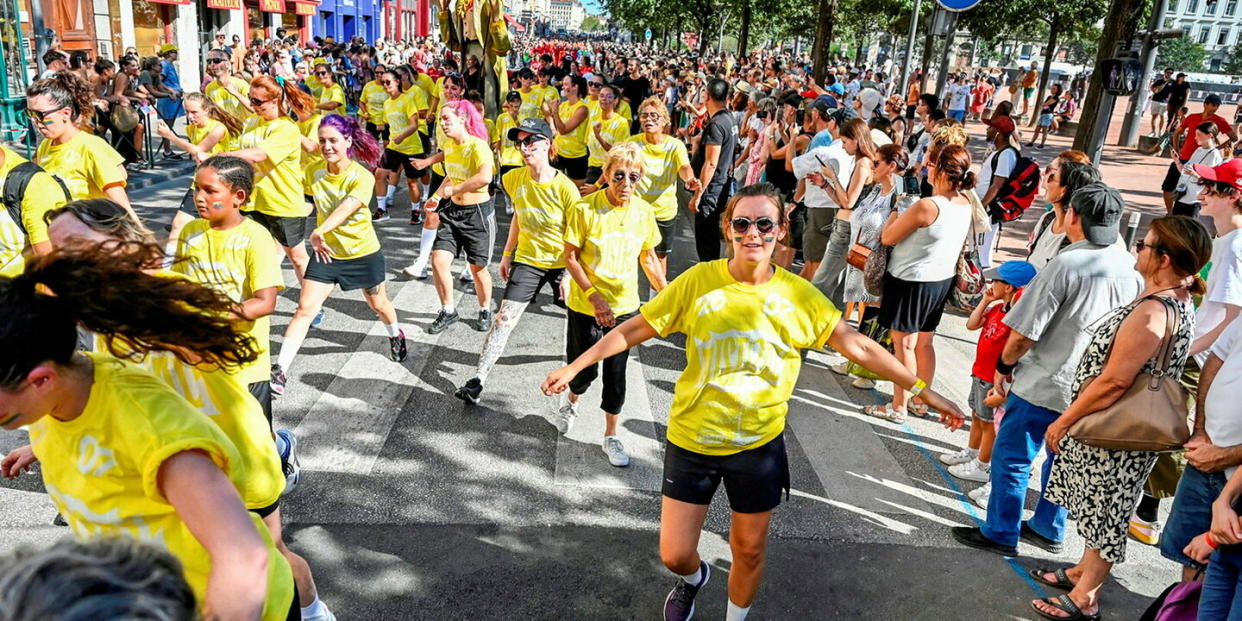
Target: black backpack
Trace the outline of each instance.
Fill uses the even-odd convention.
[[[34,162],[27,161],[13,168],[5,178],[2,191],[2,200],[11,218],[23,233],[27,233],[22,218],[22,209],[21,204],[27,188],[31,180],[35,175],[46,171]],[[67,187],[59,177],[48,174],[57,182],[64,194],[65,198],[69,199],[71,195]]]

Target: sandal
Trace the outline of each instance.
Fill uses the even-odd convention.
[[[1052,570],[1037,568],[1028,572],[1028,576],[1041,583],[1053,587],[1068,590],[1072,590],[1075,584],[1069,580],[1066,572],[1064,568]],[[1054,575],[1055,580],[1048,580],[1045,576],[1050,573]]]
[[[862,411],[866,415],[899,424],[904,422],[906,417],[906,412],[894,408],[890,409],[891,405],[887,403],[864,406]]]
[[[931,418],[939,421],[940,416],[938,412],[933,413],[927,405],[919,403],[920,404],[911,404],[910,407],[911,413],[916,416],[922,418]]]
[[[1040,600],[1046,604],[1051,606],[1058,610],[1069,614],[1071,616],[1059,616],[1051,614],[1037,607],[1033,601],[1031,604],[1031,608],[1043,617],[1060,621],[1099,621],[1101,615],[1097,612],[1089,615],[1084,613],[1072,600],[1066,593],[1053,598],[1044,598]]]

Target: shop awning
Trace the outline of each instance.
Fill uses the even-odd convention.
[[[286,13],[285,0],[259,0],[259,6],[261,11],[275,13]]]

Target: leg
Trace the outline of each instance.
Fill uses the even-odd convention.
[[[978,420],[978,424],[981,429],[977,446],[979,450],[978,459],[981,463],[990,463],[996,435],[994,422]],[[975,427],[972,423],[972,436]]]
[[[847,220],[836,219],[832,224],[831,230],[823,258],[812,278],[812,283],[839,308],[843,305],[843,274],[847,265],[845,259],[851,243],[851,226]]]
[[[740,607],[749,607],[753,602],[763,576],[771,511],[760,513],[743,513],[733,512],[729,538],[733,563],[728,582],[728,595],[731,602]]]
[[[979,417],[972,412],[972,418],[968,442],[968,448],[975,450],[979,450],[981,444],[983,431],[981,430],[985,424]]]
[[[333,290],[335,285],[310,280],[306,280],[303,284],[299,298],[298,306],[290,320],[285,332],[280,354],[277,360],[277,365],[287,373],[301,346],[308,332],[312,322]]]
[[[901,364],[908,370],[917,375],[917,359],[916,355],[917,335],[891,329],[890,334],[893,343],[894,355]],[[892,405],[895,410],[904,413],[906,409],[906,404],[909,394],[904,390],[894,386]]]
[[[933,343],[934,337],[934,332],[919,332],[915,341],[915,354],[917,373],[918,377],[926,382],[928,386],[932,385],[936,368],[936,356]]]
[[[307,266],[310,260],[309,255],[304,245],[299,244],[295,246],[282,246],[282,249],[289,259],[293,266],[297,278],[302,286],[304,286],[304,277]]]
[[[709,506],[689,503],[662,496],[662,505],[659,542],[660,556],[664,566],[674,573],[683,576],[698,572],[700,565],[700,558],[697,548],[702,528]]]
[[[263,522],[268,528],[274,544],[290,564],[299,599],[298,606],[305,607],[312,605],[318,596],[311,569],[305,559],[288,548],[283,540],[283,533],[280,511],[278,507],[275,511],[263,518]]]
[[[475,376],[485,383],[490,371],[504,351],[511,333],[515,327],[528,304],[527,302],[520,302],[508,300],[502,300],[492,327],[485,338]]]
[[[601,407],[605,414],[606,426],[604,436],[617,436],[616,428],[626,395],[626,370],[628,359],[628,351],[607,358],[602,361],[602,371],[603,383]],[[622,322],[629,317],[617,317],[617,326]],[[611,330],[603,330],[600,334],[601,339],[604,334]]]
[[[1011,391],[1005,405],[1006,413],[996,434],[991,463],[991,476],[992,490],[987,509],[987,520],[982,529],[983,534],[991,540],[1004,545],[1017,546],[1018,538],[1032,462],[1043,443],[1044,435],[1049,424],[1058,417],[1058,413],[1030,404]],[[1055,540],[1061,540],[1059,531]],[[1041,532],[1045,536],[1052,534]]]
[[[1228,621],[1242,621],[1242,577],[1239,570],[1242,565],[1242,552],[1231,548],[1222,548],[1213,553],[1209,561],[1202,588],[1198,611],[1198,619],[1202,621],[1214,621],[1224,619]]]
[[[1041,475],[1040,495],[1033,515],[1028,522],[1028,526],[1037,533],[1054,541],[1060,541],[1064,538],[1065,524],[1068,512],[1065,508],[1050,502],[1044,498],[1044,494],[1056,456],[1045,446],[1046,458],[1043,465]]]
[[[705,214],[701,212],[695,215],[695,237],[696,251],[700,261],[709,261],[719,259],[721,255],[720,242],[721,237],[720,226],[720,212],[718,210]]]
[[[468,266],[474,277],[473,281],[477,298],[479,302],[480,308],[490,309],[492,293],[492,281],[489,270],[483,265],[474,265],[472,264]]]
[[[452,253],[444,250],[433,250],[431,254],[432,272],[434,284],[442,306],[449,307],[454,305],[451,277],[451,263],[453,259]]]
[[[1075,585],[1068,595],[1075,605],[1085,614],[1095,614],[1098,609],[1098,592],[1110,573],[1113,564],[1102,559],[1098,550],[1086,548],[1079,564],[1081,571],[1077,578],[1071,577]],[[1055,616],[1060,616],[1064,614],[1042,600],[1034,600],[1034,605]]]
[[[370,308],[375,312],[382,323],[386,325],[391,325],[397,323],[397,315],[393,304],[386,294],[384,283],[363,290],[364,298]]]

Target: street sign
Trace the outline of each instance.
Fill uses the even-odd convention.
[[[650,41],[652,38],[653,34],[651,30],[652,29],[646,29],[644,35],[646,40]]]
[[[980,0],[937,0],[939,5],[948,11],[959,12],[968,10],[972,8],[980,2]]]

